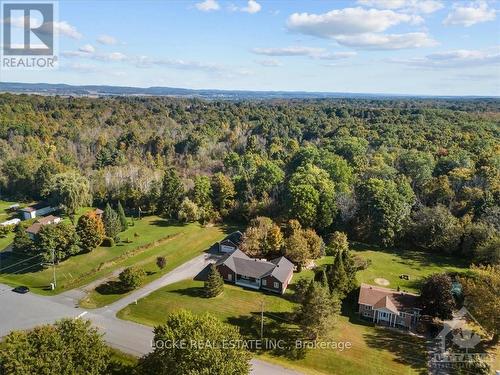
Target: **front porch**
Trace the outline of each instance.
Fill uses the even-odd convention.
[[[235,284],[243,287],[255,289],[257,290],[261,288],[261,284],[260,279],[252,278],[254,277],[249,277],[242,275],[237,274],[236,277]]]

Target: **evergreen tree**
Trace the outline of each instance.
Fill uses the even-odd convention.
[[[333,264],[328,267],[327,275],[330,291],[336,293],[341,300],[356,287],[356,271],[353,258],[347,249],[336,254]]]
[[[164,218],[173,219],[177,218],[178,212],[179,212],[184,195],[184,188],[181,180],[176,170],[172,166],[166,170],[163,178],[162,185],[158,207],[159,212]]]
[[[103,216],[103,221],[106,234],[109,237],[115,239],[122,228],[118,214],[111,207],[108,202],[105,208]]]
[[[224,282],[222,277],[216,267],[215,264],[211,264],[209,270],[207,279],[204,285],[204,293],[207,298],[212,298],[217,296],[223,292],[224,286]]]
[[[123,208],[120,201],[119,200],[117,207],[117,212],[121,226],[121,231],[125,231],[128,227],[128,222]]]
[[[340,302],[337,297],[319,283],[312,280],[301,305],[296,313],[297,321],[305,334],[312,339],[317,339],[320,333],[331,329],[334,324],[336,318],[340,311]]]
[[[324,287],[328,287],[328,279],[327,274],[325,268],[321,268],[318,272],[315,273],[315,277],[314,280],[318,282]]]

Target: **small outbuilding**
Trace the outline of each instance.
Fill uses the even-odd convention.
[[[243,238],[243,234],[239,231],[235,231],[219,242],[219,252],[224,253],[231,253],[238,249],[241,244]]]
[[[22,219],[25,220],[33,219],[37,217],[45,215],[53,212],[57,210],[57,208],[52,206],[45,202],[39,202],[39,203],[23,208],[19,210],[22,216]]]

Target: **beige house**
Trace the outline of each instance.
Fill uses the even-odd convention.
[[[56,224],[60,222],[61,218],[56,216],[50,215],[45,217],[41,218],[36,222],[26,229],[26,231],[31,239],[34,240],[36,235],[40,230],[42,226],[47,225]]]
[[[377,324],[408,329],[413,328],[417,323],[419,319],[421,310],[418,303],[419,295],[366,284],[361,284],[358,302],[360,316]]]

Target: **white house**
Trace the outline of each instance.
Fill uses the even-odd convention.
[[[363,317],[368,319],[377,324],[409,329],[414,327],[419,319],[421,310],[418,306],[418,295],[414,294],[366,284],[362,284],[360,290],[358,302],[359,306],[359,314]]]
[[[4,222],[0,223],[0,226],[6,226],[17,225],[21,220],[17,218],[13,218],[15,219],[8,220]]]
[[[40,203],[23,208],[20,210],[23,220],[33,219],[37,217],[41,216],[54,212],[57,208],[53,207],[48,204],[44,202],[40,202]]]

